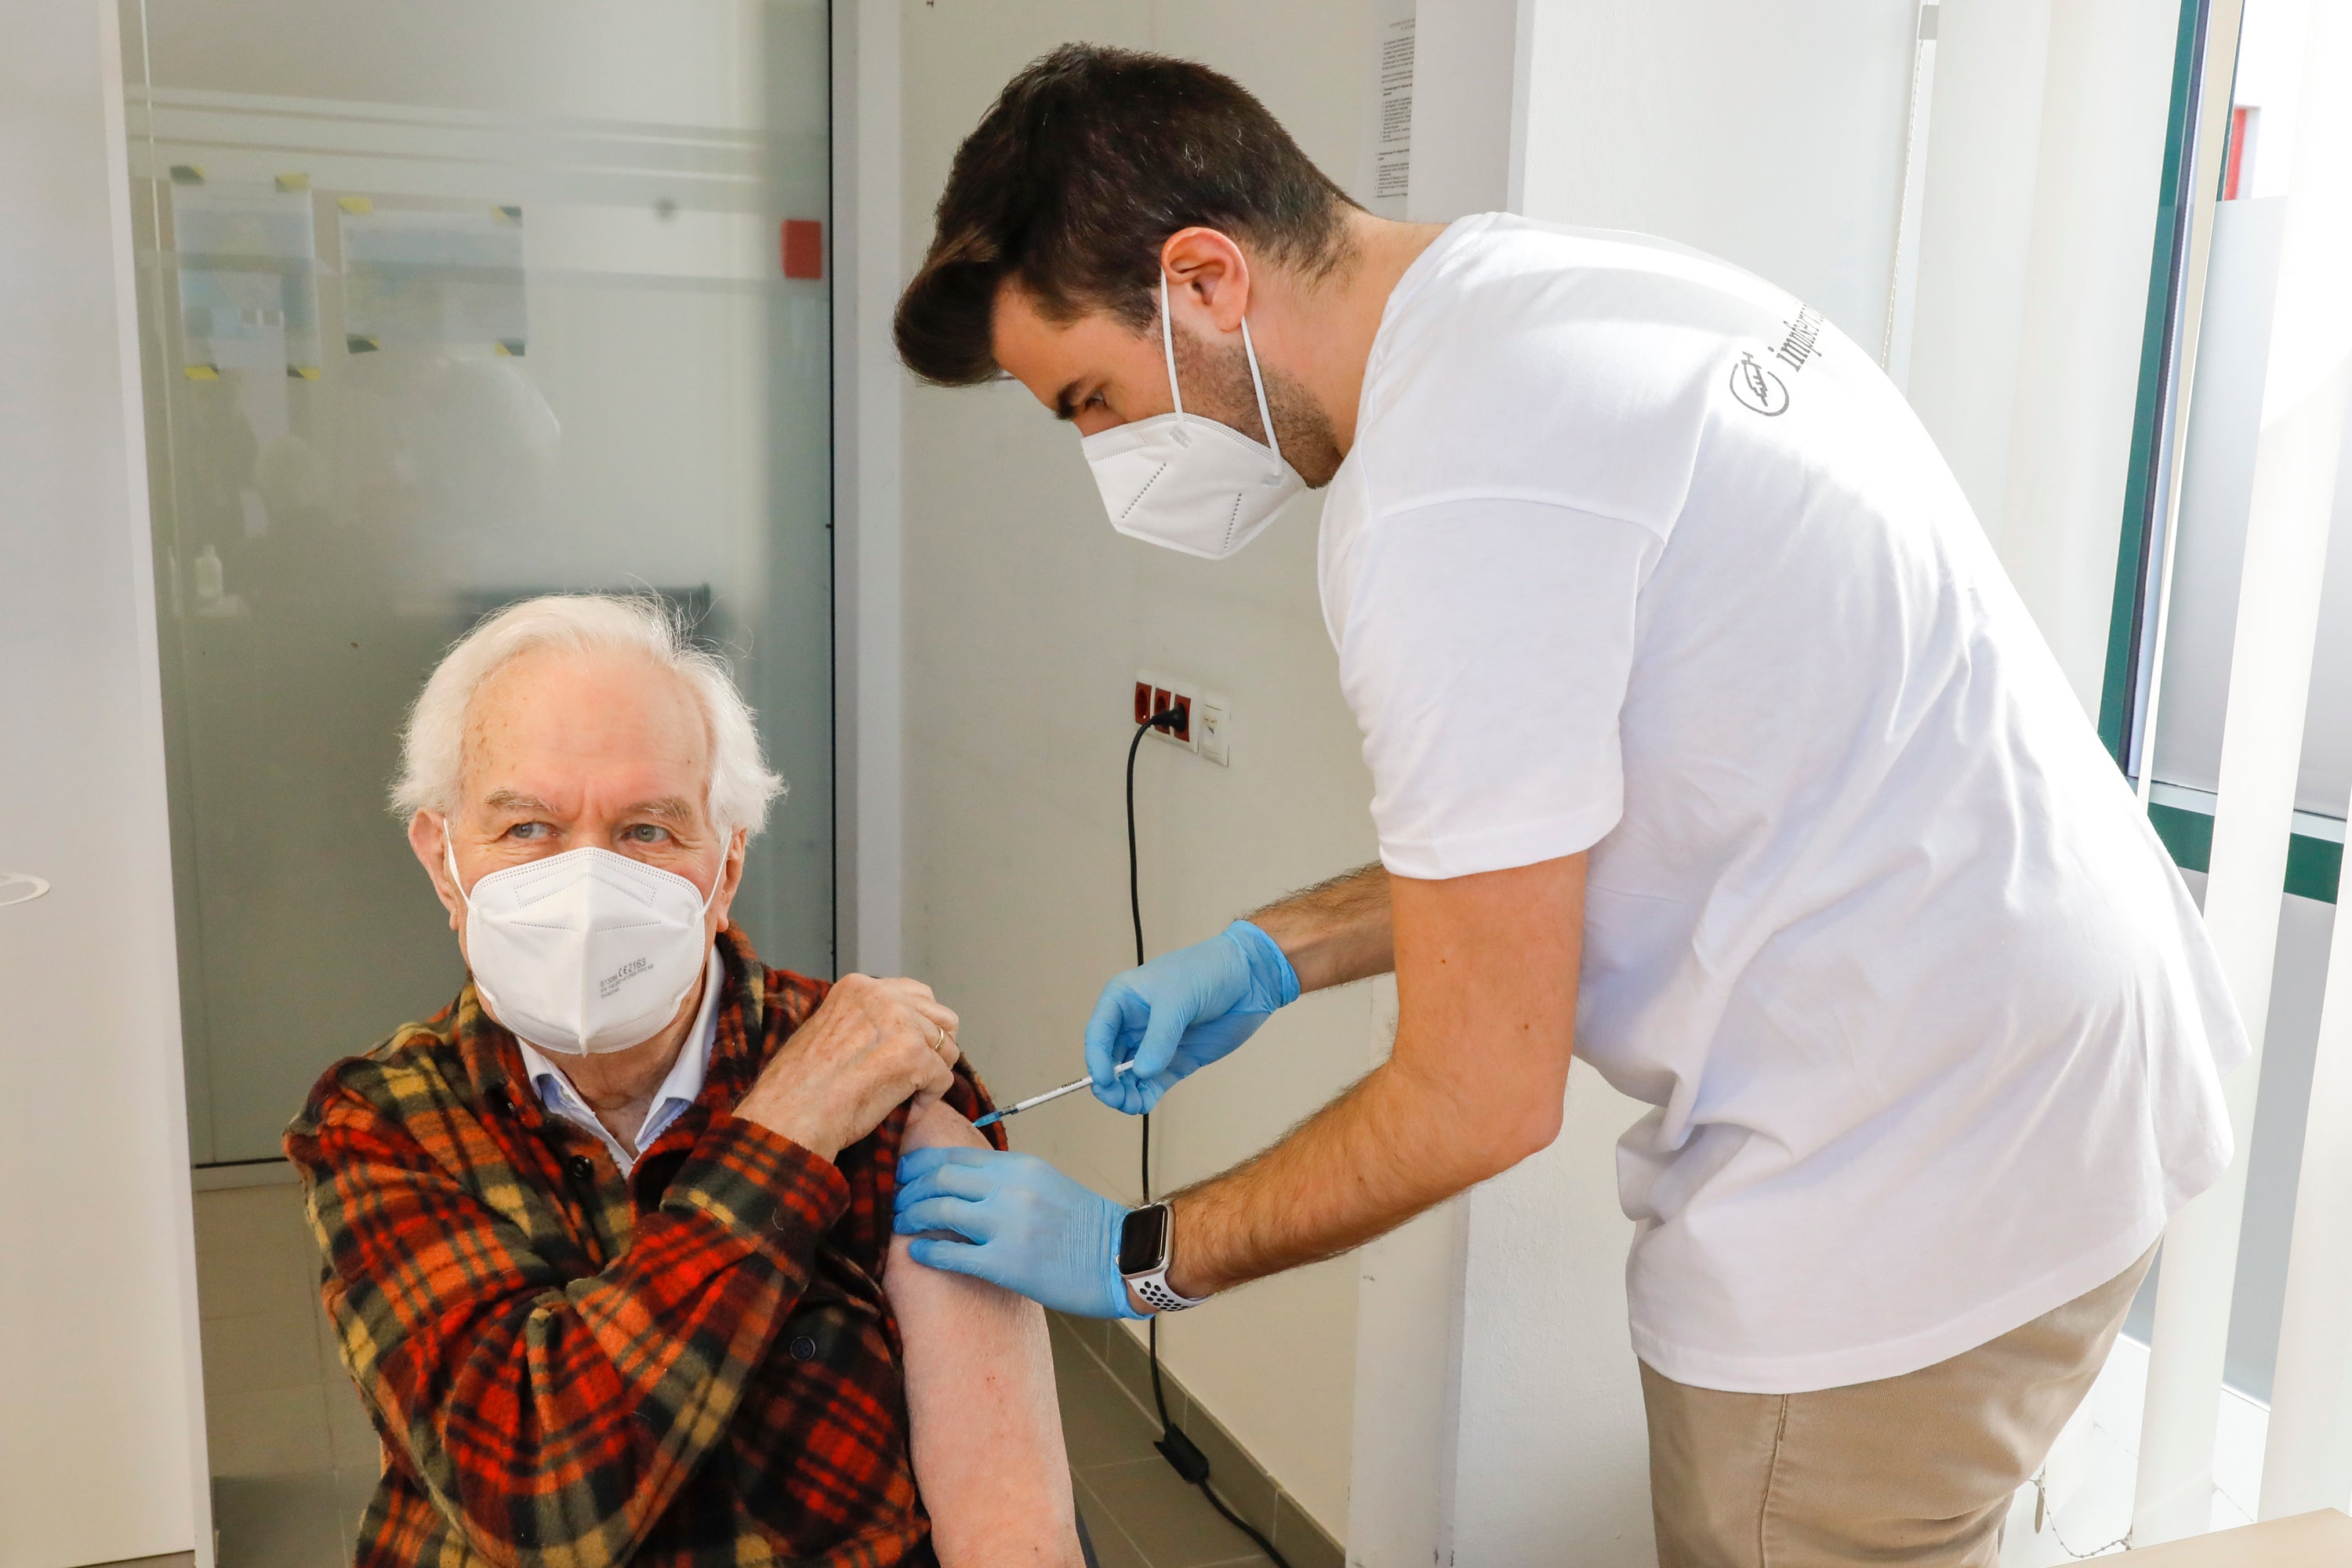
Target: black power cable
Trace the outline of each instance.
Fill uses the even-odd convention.
[[[1196,1444],[1170,1420],[1164,1395],[1157,1342],[1158,1314],[1147,1318],[1148,1351],[1153,1396],[1163,1436],[1153,1445],[1182,1479],[1197,1488],[1221,1516],[1246,1534],[1278,1568],[1291,1567],[1266,1537],[1239,1515],[1211,1488],[1211,1463]],[[1126,766],[1126,808],[1130,905],[1137,966],[1147,962],[1140,910],[1137,821],[1135,808],[1135,765],[1142,739],[1152,729],[1172,730],[1177,721],[1190,720],[1185,710],[1168,708],[1139,723],[1131,741]],[[1148,1205],[1151,1201],[1150,1114],[1141,1116],[1140,1163],[1142,1202]]]

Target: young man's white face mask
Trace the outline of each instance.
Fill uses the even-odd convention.
[[[451,879],[466,905],[466,952],[478,991],[498,1020],[519,1037],[544,1051],[570,1055],[619,1051],[650,1039],[672,1020],[705,969],[709,944],[705,921],[712,900],[685,878],[601,848],[581,848],[484,875],[469,891],[460,884],[446,829],[445,850]]]
[[[1241,324],[1243,342],[1262,425],[1274,446],[1262,445],[1224,424],[1184,413],[1177,377],[1166,274],[1160,278],[1160,324],[1174,413],[1132,422],[1082,438],[1082,451],[1093,471],[1113,526],[1122,533],[1202,558],[1221,559],[1234,554],[1262,532],[1283,505],[1303,488],[1303,479],[1282,458],[1245,317]]]

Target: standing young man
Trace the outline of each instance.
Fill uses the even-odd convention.
[[[900,1228],[952,1230],[915,1255],[1079,1312],[1161,1310],[1355,1246],[1546,1146],[1557,1133],[1571,1048],[1651,1110],[1620,1142],[1621,1197],[1638,1226],[1627,1281],[1649,1417],[1661,1562],[1675,1564],[1991,1563],[2004,1510],[2095,1374],[2168,1216],[2224,1169],[2230,1142],[2217,1084],[2246,1047],[2195,910],[1915,416],[1866,355],[1810,308],[1735,268],[1666,243],[1481,215],[1442,227],[1382,222],[1351,205],[1245,91],[1191,63],[1073,46],[1023,71],[957,154],[930,251],[898,312],[901,355],[928,380],[966,385],[1007,371],[1076,429],[1119,531],[1205,557],[1241,549],[1301,486],[1324,487],[1320,591],[1371,772],[1381,860],[1110,981],[1087,1032],[1097,1093],[1130,1112],[1232,1048],[1297,994],[1395,969],[1402,1013],[1392,1058],[1272,1149],[1153,1209],[1127,1213],[1031,1158],[963,1149],[908,1158]]]

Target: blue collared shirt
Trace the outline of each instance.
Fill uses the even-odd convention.
[[[635,1159],[700,1095],[716,1036],[718,998],[724,982],[724,968],[715,943],[709,957],[698,1016],[668,1074],[656,1091],[652,1106],[632,1148],[616,1137],[584,1102],[557,1063],[525,1041],[517,1041],[528,1075],[545,1109],[594,1133],[606,1147],[625,1176],[632,1171]]]

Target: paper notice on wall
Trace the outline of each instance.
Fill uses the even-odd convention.
[[[314,221],[309,193],[268,184],[213,184],[195,180],[171,184],[173,253],[178,279],[183,367],[201,380],[225,370],[262,370],[315,378],[320,364]]]
[[[345,289],[345,330],[350,352],[362,353],[396,343],[459,343],[487,346],[515,356],[524,353],[529,333],[521,207],[444,211],[353,205],[347,197],[339,215]]]
[[[1410,184],[1415,46],[1415,0],[1375,0],[1373,55],[1374,92],[1365,195],[1368,209],[1382,216],[1402,219]]]

